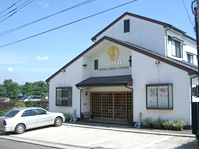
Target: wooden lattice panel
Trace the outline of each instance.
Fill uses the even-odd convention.
[[[130,114],[132,114],[132,93],[130,92],[92,92],[91,95],[91,111],[93,115],[94,118],[102,119],[121,120],[127,120]]]

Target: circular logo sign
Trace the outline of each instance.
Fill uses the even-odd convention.
[[[111,61],[115,61],[119,56],[119,52],[118,48],[113,46],[114,47],[111,47],[108,51],[108,57]]]

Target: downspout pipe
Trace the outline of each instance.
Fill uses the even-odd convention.
[[[169,29],[170,31],[171,27],[169,27],[165,30],[166,42],[166,47],[165,45],[166,51],[166,56],[168,56],[168,34],[167,33]]]
[[[80,92],[80,120],[82,118],[81,115],[81,106],[82,94],[82,89],[76,86],[78,90],[79,88]]]
[[[133,105],[133,88],[129,87],[126,85],[124,86],[128,89],[131,89],[132,91],[132,112],[131,110],[132,114],[132,124],[134,120],[133,111],[134,108],[133,107],[134,103]]]

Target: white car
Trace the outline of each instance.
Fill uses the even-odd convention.
[[[6,132],[14,132],[18,134],[20,134],[24,132],[25,130],[39,127],[51,125],[57,126],[61,126],[65,119],[64,115],[61,113],[57,113],[46,111],[45,109],[33,107],[25,107],[27,108],[22,108],[14,109],[9,112],[0,118],[0,130]]]
[[[18,101],[18,102],[22,102],[33,101],[41,101],[42,100],[40,96],[26,96],[24,97],[19,100]]]

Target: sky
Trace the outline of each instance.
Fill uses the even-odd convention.
[[[83,18],[103,11],[131,1],[132,0],[90,0],[90,2],[86,4],[69,10],[20,29],[14,32],[7,34],[1,34],[9,30],[37,20],[69,8],[86,1],[87,0],[9,0],[1,0],[0,3],[0,84],[2,84],[5,79],[11,79],[21,85],[25,84],[27,82],[45,81],[47,79],[62,67],[93,44],[91,38],[119,17],[126,12],[132,13],[160,21],[170,24],[182,30],[195,39],[194,24],[194,15],[192,14],[191,5],[192,0],[138,0],[124,6],[90,18],[71,24],[70,23]],[[29,39],[9,45],[9,44],[57,27],[66,24],[70,24],[63,27]],[[17,7],[21,8],[13,15],[7,18],[7,13]],[[26,2],[31,2],[23,8],[19,6]],[[8,9],[13,3],[18,3],[9,9]]]

